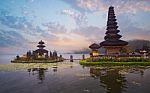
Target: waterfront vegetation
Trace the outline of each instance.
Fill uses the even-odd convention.
[[[63,58],[61,58],[57,57],[59,58],[55,58],[41,59],[31,59],[23,58],[15,59],[10,62],[14,63],[49,63],[62,62],[63,60]]]
[[[89,57],[91,58],[87,58],[86,61],[89,62],[150,62],[150,59],[149,58],[135,57],[136,58],[133,57],[129,58],[131,57],[123,58],[109,57]]]
[[[88,60],[80,60],[80,64],[86,66],[100,66],[98,65],[105,66],[150,66],[150,60],[148,59],[138,58],[140,59],[135,59],[131,58],[127,59],[121,59],[117,60],[113,59],[109,60],[111,59],[107,59],[101,60],[103,59],[99,60],[94,60],[93,62],[91,58],[86,59]]]

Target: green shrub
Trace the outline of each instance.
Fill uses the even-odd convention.
[[[129,62],[88,62],[85,60],[80,60],[80,64],[82,65],[89,66],[93,66],[97,65],[100,66],[98,65],[105,66],[150,66],[150,61],[148,62],[131,62],[133,61]]]
[[[86,61],[89,62],[150,62],[150,59],[146,58],[124,58],[118,59],[120,58],[106,57],[89,57],[91,58],[87,58]]]

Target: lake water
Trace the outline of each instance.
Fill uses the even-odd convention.
[[[67,61],[58,63],[38,64],[32,63],[33,64],[10,63],[10,60],[13,59],[15,55],[0,55],[0,93],[150,93],[150,67],[121,67],[117,66],[113,67],[85,67],[81,66],[77,60],[72,63],[72,62]],[[80,58],[83,56],[81,55],[74,55],[76,54],[72,55],[76,58]],[[62,56],[66,57],[64,58],[69,58],[70,54],[66,54]]]

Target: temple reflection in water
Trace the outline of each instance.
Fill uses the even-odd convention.
[[[40,80],[39,84],[43,83],[43,82],[45,78],[45,73],[48,72],[48,68],[31,68],[26,70],[30,73],[28,74],[31,75],[36,76],[38,80]],[[54,69],[51,71],[56,72],[57,72],[57,66],[53,66],[55,67],[51,67]]]
[[[36,75],[38,80],[40,80],[39,84],[40,83],[42,83],[45,78],[45,72],[49,69],[47,68],[33,68],[31,69],[32,68],[28,69],[29,74],[33,73],[32,74],[32,75]]]
[[[117,68],[113,69],[107,68],[99,69],[101,68],[90,68],[90,73],[91,77],[98,79],[100,79],[100,84],[101,84],[100,86],[104,88],[106,91],[106,93],[121,93],[126,90],[127,86],[127,82],[128,83],[126,79],[126,77],[124,73],[131,73],[138,74],[142,76],[144,75],[144,68],[140,69],[140,68]]]

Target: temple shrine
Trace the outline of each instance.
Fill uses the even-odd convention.
[[[41,40],[38,44],[37,47],[39,48],[33,51],[31,51],[29,50],[24,56],[20,56],[18,55],[17,54],[16,59],[15,59],[10,62],[19,63],[43,63],[58,62],[62,62],[63,60],[62,55],[58,56],[57,52],[55,51],[51,52],[50,50],[50,52],[47,50],[43,48],[47,46],[43,45],[46,44]]]
[[[48,57],[48,52],[45,48],[44,50],[45,45],[43,44],[45,44],[42,40],[37,44],[40,44],[36,46],[40,49],[38,49],[32,52],[38,57],[36,58],[44,58]]]
[[[112,6],[109,7],[108,16],[107,27],[106,31],[107,30],[105,34],[107,35],[104,37],[105,41],[101,42],[100,45],[101,47],[105,48],[105,52],[106,50],[105,54],[107,55],[116,54],[121,54],[122,51],[125,50],[125,49],[128,44],[128,42],[121,40],[120,39],[122,36],[119,34],[117,34],[121,31],[116,28],[118,28],[116,20],[117,20],[114,12],[114,7]]]
[[[95,43],[94,43],[88,47],[92,50],[92,53],[90,54],[91,58],[93,56],[98,56],[100,54],[99,51],[100,45],[99,45]]]
[[[94,43],[88,47],[92,50],[91,54],[92,56],[96,56],[100,55],[99,51],[98,51],[100,47],[105,49],[105,55],[117,55],[115,54],[119,55],[123,53],[127,53],[127,49],[126,49],[128,44],[129,43],[120,39],[122,36],[119,34],[117,34],[121,31],[116,28],[118,28],[116,20],[117,20],[114,12],[114,7],[112,6],[110,6],[108,12],[108,17],[107,26],[106,30],[107,30],[105,34],[107,35],[103,38],[106,39],[99,44],[101,45],[98,45]]]

